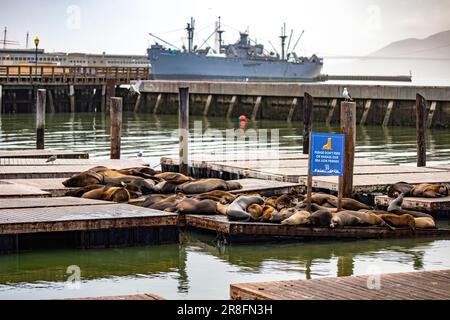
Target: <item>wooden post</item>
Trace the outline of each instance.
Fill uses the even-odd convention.
[[[100,112],[105,112],[105,108],[106,98],[105,99],[106,93],[106,85],[102,85],[101,99]]]
[[[212,95],[208,95],[205,105],[204,112],[203,111],[203,116],[207,117],[208,115],[209,110],[212,102]]]
[[[141,94],[138,94],[136,100],[135,106],[134,108],[134,112],[137,113],[140,111],[141,99]]]
[[[432,127],[434,115],[437,107],[437,102],[435,101],[434,100],[431,104],[430,109],[428,114],[427,123],[427,128],[431,128]]]
[[[290,108],[288,116],[287,121],[290,122],[292,121],[294,113],[298,103],[298,99],[297,98],[293,98]]]
[[[337,99],[333,99],[331,103],[331,104],[329,112],[327,116],[326,123],[328,125],[330,124],[333,118],[337,104]]]
[[[426,123],[426,119],[427,103],[424,97],[417,93],[416,98],[416,121],[417,143],[417,167],[426,167],[426,142],[425,137]]]
[[[188,152],[189,125],[189,87],[180,87],[179,90],[179,172],[186,175],[189,175]]]
[[[2,105],[2,104],[3,88],[1,84],[0,87],[0,116],[1,118],[2,110],[3,110]]]
[[[261,107],[262,97],[260,96],[258,96],[256,101],[254,107],[252,114],[251,120],[254,121],[255,121],[259,111],[260,105]]]
[[[303,142],[303,154],[309,154],[310,138],[310,133],[312,129],[312,125],[313,103],[313,97],[306,92],[305,91],[303,103],[304,115],[304,121]]]
[[[116,84],[116,80],[110,78],[106,80],[106,112],[109,112],[110,110],[110,106],[111,98],[114,97],[115,97],[116,93],[116,88],[115,90]]]
[[[394,104],[394,101],[390,100],[392,101],[389,101],[385,115],[382,126],[385,127],[387,127],[389,125],[393,108]]]
[[[122,121],[122,108],[123,102],[122,98],[112,97],[110,103],[109,102],[110,108],[110,114],[111,136],[111,149],[110,151],[111,159],[120,159],[121,151],[121,143]]]
[[[228,108],[226,117],[229,118],[231,117],[233,111],[237,98],[236,96],[233,96],[231,100]]]
[[[371,101],[370,99],[366,101],[363,114],[360,123],[360,125],[364,126],[366,123],[371,107],[372,103],[372,99]]]
[[[45,148],[44,142],[45,122],[45,116],[46,94],[46,90],[44,89],[40,89],[37,91],[37,95],[36,118],[36,148],[41,150]]]
[[[307,211],[310,212],[311,212],[312,192],[312,184],[311,165],[311,137],[312,133],[310,130],[308,138],[309,143],[308,148],[308,170],[307,189]]]
[[[73,113],[75,112],[75,92],[74,85],[70,85],[69,88],[69,96],[70,108],[70,112]]]
[[[47,91],[49,102],[50,113],[55,113],[55,110],[53,98],[52,90],[49,90]]]
[[[162,93],[158,94],[156,102],[153,109],[153,114],[157,114],[159,108],[162,100],[162,94],[160,94]]]
[[[340,123],[341,129],[341,133],[345,134],[344,171],[344,175],[342,178],[342,195],[345,197],[350,197],[353,192],[353,175],[355,154],[356,134],[356,102],[341,102]]]

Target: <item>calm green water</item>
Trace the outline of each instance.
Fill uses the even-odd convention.
[[[47,299],[130,294],[151,292],[170,299],[229,299],[229,283],[314,278],[326,276],[341,276],[450,268],[450,240],[442,239],[309,242],[294,244],[266,244],[217,246],[213,237],[194,234],[185,234],[181,245],[169,245],[154,247],[138,247],[125,249],[42,251],[0,256],[0,299]],[[46,147],[56,149],[69,149],[79,151],[88,151],[92,157],[107,158],[109,151],[108,119],[103,114],[58,114],[47,116]],[[139,151],[143,151],[144,157],[156,166],[161,156],[175,155],[177,151],[177,137],[172,135],[177,126],[177,117],[171,116],[135,115],[130,113],[124,115],[124,127],[122,147],[124,158],[135,157]],[[415,128],[391,128],[367,127],[357,129],[357,154],[368,158],[401,163],[415,163]],[[0,149],[13,149],[34,148],[34,118],[30,115],[2,115],[0,130]],[[302,135],[302,124],[295,122],[262,121],[248,124],[248,128],[279,129],[279,151],[285,153],[297,153],[301,151]],[[430,130],[427,136],[430,163],[450,163],[450,130]],[[212,138],[201,143],[197,140],[191,141],[191,152],[211,154],[222,147],[220,139]],[[193,118],[202,122],[204,128],[218,129],[222,134],[225,129],[236,128],[237,122],[216,118]],[[79,265],[81,273],[81,285],[75,291],[66,285],[68,266]],[[336,127],[329,128],[317,123],[315,131],[334,131]],[[440,221],[441,226],[449,228],[449,221]]]

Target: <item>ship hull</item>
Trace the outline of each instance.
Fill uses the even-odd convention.
[[[304,63],[293,63],[277,60],[252,60],[239,58],[219,57],[200,55],[193,53],[169,53],[165,51],[155,50],[157,51],[150,50],[149,55],[150,61],[152,68],[152,78],[158,80],[224,80],[255,81],[314,81],[319,78],[322,67],[322,63],[318,62],[305,61]]]

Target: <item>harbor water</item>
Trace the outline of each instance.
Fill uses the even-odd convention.
[[[450,269],[450,239],[418,239],[335,241],[315,241],[276,244],[262,243],[222,246],[216,243],[214,236],[190,233],[182,233],[180,244],[159,246],[96,250],[63,250],[37,251],[0,256],[0,299],[52,299],[153,293],[169,299],[229,299],[229,283],[279,280],[306,279],[322,277],[446,269]],[[107,158],[109,154],[109,120],[104,114],[62,114],[46,115],[46,147],[52,149],[83,151],[89,152],[91,158]],[[160,157],[177,155],[178,143],[176,134],[177,116],[159,116],[143,114],[125,113],[122,143],[122,158],[135,158],[140,150],[153,167],[158,165]],[[416,155],[415,138],[415,128],[403,128],[359,127],[357,133],[357,156],[390,162],[414,165]],[[2,115],[0,130],[0,150],[32,148],[35,144],[35,117],[30,114]],[[301,153],[303,125],[299,122],[263,121],[249,122],[246,129],[279,129],[279,140],[276,146],[281,153]],[[427,130],[428,164],[450,164],[450,130]],[[193,117],[191,121],[191,128],[195,127],[194,121],[200,121],[204,129],[215,129],[222,134],[227,129],[238,129],[237,119],[209,118]],[[191,140],[190,152],[211,154],[223,147],[217,139],[210,137],[201,141]],[[75,287],[68,284],[74,266],[79,269],[81,282]],[[314,124],[314,130],[324,132],[336,132],[338,127],[328,127],[323,124]],[[449,221],[439,221],[440,226],[450,228]]]

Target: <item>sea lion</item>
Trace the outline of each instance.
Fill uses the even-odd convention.
[[[425,213],[408,210],[402,209],[402,207],[401,206],[404,200],[404,194],[400,194],[397,199],[391,202],[389,206],[387,211],[391,214],[401,215],[405,214],[409,214],[415,218],[421,218],[419,217],[428,218],[434,218],[430,215]]]
[[[394,229],[389,225],[381,218],[375,213],[369,210],[361,210],[359,211],[345,211],[348,213],[357,217],[361,220],[361,224],[365,225],[374,226],[386,227],[392,229]],[[379,214],[387,214],[383,212]]]
[[[225,216],[229,206],[228,204],[223,204],[219,202],[217,202],[216,205],[216,209],[217,213]]]
[[[68,179],[61,183],[66,187],[80,187],[78,188],[85,187],[90,185],[99,184],[103,184],[103,177],[102,175],[92,171],[86,171],[81,173],[73,175],[72,177]]]
[[[176,191],[181,192],[185,194],[200,194],[205,193],[216,190],[227,191],[242,189],[242,185],[236,181],[227,181],[220,179],[201,179],[203,180],[198,180],[190,182],[187,182],[181,185],[177,186]]]
[[[281,222],[282,225],[309,225],[310,223],[310,221],[311,213],[310,213],[306,211],[297,211],[295,214],[290,217],[286,219]]]
[[[103,198],[104,185],[100,188],[97,188],[90,191],[84,193],[81,197],[82,198],[87,199],[98,200],[102,200]]]
[[[289,218],[294,215],[297,211],[297,209],[293,208],[285,208],[280,211],[273,211],[270,216],[269,221],[269,222],[274,223],[280,223],[285,220]]]
[[[65,193],[66,196],[71,197],[77,197],[79,198],[83,196],[83,194],[96,189],[103,188],[104,186],[105,185],[98,184],[95,184],[80,188],[79,188],[75,190],[70,190]]]
[[[149,206],[147,207],[150,209],[158,210],[163,211],[170,210],[170,212],[172,212],[177,209],[176,208],[177,204],[184,199],[185,199],[185,195],[181,194],[175,194],[164,199]]]
[[[262,214],[260,218],[260,221],[263,222],[268,222],[273,214],[278,211],[272,206],[268,205],[264,205],[263,208]]]
[[[175,184],[179,185],[184,183],[189,182],[195,180],[191,177],[189,177],[180,173],[168,172],[162,172],[164,173],[160,173],[153,176],[160,179],[161,179],[165,181],[169,181]]]
[[[449,191],[447,187],[443,185],[421,184],[417,185],[414,185],[414,186],[410,193],[412,197],[434,198],[446,197],[449,195]]]
[[[120,203],[128,203],[131,197],[130,194],[126,188],[122,187],[117,187],[113,186],[113,187],[106,186],[103,190],[102,198],[103,200],[115,202]]]
[[[312,203],[315,203],[319,205],[323,205],[331,200],[337,200],[337,197],[334,196],[329,194],[320,193],[316,193],[312,195],[311,200]]]
[[[279,211],[285,208],[289,208],[295,206],[297,203],[298,205],[298,200],[292,196],[290,195],[283,195],[279,197],[278,197],[276,201],[275,202],[275,208]]]
[[[155,183],[153,180],[149,179],[133,179],[132,181],[128,182],[126,182],[126,185],[127,189],[132,187],[137,189],[138,192],[142,193],[142,195],[146,195],[150,194],[154,192]]]
[[[268,198],[267,198],[265,202],[266,207],[267,206],[270,206],[274,208],[276,207],[276,202],[278,198],[277,196],[273,196]]]
[[[336,212],[337,212],[337,208],[329,208],[322,206],[319,205],[314,203],[311,203],[311,208],[312,212],[315,212],[321,210],[327,210],[333,213]],[[304,201],[304,205],[306,209],[306,204]]]
[[[373,208],[356,200],[349,198],[343,198],[342,201],[342,209],[347,210],[353,211],[357,211],[362,209],[369,210],[373,209]],[[327,203],[333,205],[336,209],[338,205],[338,199],[333,199],[331,198],[327,200]]]
[[[159,183],[153,187],[153,192],[157,193],[168,194],[172,194],[176,192],[177,190],[178,184],[174,183],[170,181],[164,181]]]
[[[215,201],[207,199],[205,200],[200,200],[192,198],[188,198],[190,199],[185,199],[179,202],[176,206],[176,211],[181,214],[207,215],[213,215],[217,214],[217,204]]]
[[[223,204],[229,204],[233,202],[236,198],[236,196],[228,192],[219,190],[215,190],[210,192],[204,193],[197,196],[196,198],[201,200],[204,199],[208,199],[212,200],[217,201]]]
[[[392,185],[388,188],[388,196],[392,198],[397,198],[400,194],[404,194],[406,195],[410,193],[414,186],[405,182],[400,182]]]
[[[314,227],[328,227],[330,226],[333,215],[329,210],[323,209],[325,210],[320,210],[313,213],[310,218],[310,224]]]
[[[381,217],[385,222],[394,227],[400,228],[403,227],[409,227],[413,230],[415,230],[415,218],[412,216],[408,214],[401,215],[389,214],[382,214],[384,215],[379,215],[380,219]]]
[[[91,168],[88,170],[87,171],[98,173],[100,173],[104,171],[108,170],[108,168],[104,166],[98,166]]]
[[[355,226],[362,225],[363,223],[361,219],[345,211],[341,211],[341,212],[332,213],[332,217],[330,225],[330,228],[342,227],[347,226]]]
[[[168,196],[162,195],[151,195],[147,197],[143,203],[143,205],[142,206],[147,208],[151,206],[156,203],[160,202],[168,198]]]
[[[421,217],[423,218],[414,218],[415,222],[415,227],[418,229],[432,229],[436,228],[435,220],[431,218],[425,218]]]
[[[259,221],[261,217],[263,212],[263,207],[260,205],[256,204],[252,204],[247,207],[247,211],[251,217],[253,221]]]
[[[241,196],[235,200],[232,204],[230,204],[226,212],[229,220],[233,221],[236,220],[244,221],[248,221],[252,218],[250,214],[246,211],[248,207],[252,204],[256,204],[263,205],[265,200],[260,197],[251,197]]]
[[[125,175],[129,175],[141,177],[145,179],[152,179],[161,180],[153,177],[159,173],[160,173],[148,167],[132,167],[134,168],[129,168],[118,170],[117,171]]]

